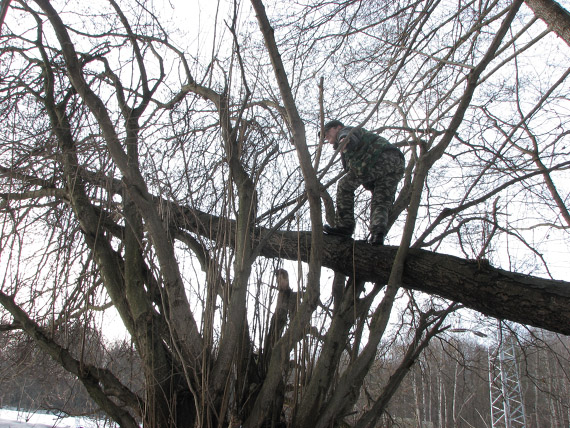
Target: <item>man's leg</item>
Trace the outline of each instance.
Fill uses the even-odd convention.
[[[373,193],[371,203],[371,217],[370,221],[371,243],[382,245],[383,241],[388,229],[388,217],[394,201],[397,187],[403,176],[405,167],[403,158],[397,151],[385,151],[378,162],[375,177]]]
[[[335,227],[325,226],[325,232],[331,234],[351,236],[355,228],[354,209],[354,195],[355,191],[362,182],[356,177],[352,171],[349,171],[339,182],[337,186],[337,191],[336,202],[337,206],[335,220]]]

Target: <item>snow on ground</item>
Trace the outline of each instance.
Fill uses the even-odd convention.
[[[10,409],[0,409],[0,428],[99,428],[105,426],[110,426],[103,421],[99,421],[92,419],[76,417],[60,416],[43,412],[33,412],[21,411]]]

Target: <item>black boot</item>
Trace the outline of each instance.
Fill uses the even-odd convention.
[[[384,234],[380,233],[372,233],[370,238],[369,241],[369,242],[371,245],[380,246],[384,245]]]
[[[349,237],[351,236],[354,230],[354,228],[348,227],[334,227],[327,225],[323,225],[323,229],[326,234],[331,235]]]

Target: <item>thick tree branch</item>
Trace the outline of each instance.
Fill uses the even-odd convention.
[[[313,231],[311,236],[312,242],[310,251],[309,270],[307,277],[307,295],[291,323],[290,327],[280,341],[276,342],[275,351],[270,362],[269,373],[274,373],[272,377],[267,378],[259,395],[250,418],[246,421],[246,426],[250,428],[261,426],[266,415],[272,404],[273,393],[281,382],[281,373],[287,361],[287,356],[292,345],[302,333],[318,303],[320,292],[321,261],[322,253],[322,221],[320,199],[320,184],[312,164],[310,155],[306,142],[305,125],[299,114],[286,71],[275,38],[274,31],[267,16],[265,8],[261,0],[251,0],[266,47],[268,51],[287,115],[304,180],[310,209],[310,218]]]
[[[413,340],[408,346],[407,350],[398,367],[390,377],[372,408],[372,409],[363,415],[356,425],[357,428],[363,428],[375,426],[375,421],[382,415],[385,410],[387,405],[398,389],[404,378],[420,355],[422,351],[426,348],[432,338],[443,330],[441,326],[448,314],[454,310],[456,306],[452,304],[448,309],[436,314],[425,313],[421,314],[417,329]],[[431,315],[435,315],[435,319],[429,319]]]
[[[466,306],[489,316],[514,321],[570,336],[570,282],[553,280],[501,270],[485,263],[418,249],[410,249],[405,263],[401,287],[424,292],[462,303]],[[323,266],[352,277],[355,271],[360,280],[382,283],[387,283],[398,246],[373,247],[365,242],[324,235]],[[266,257],[308,261],[310,252],[310,232],[273,232],[260,227],[256,232],[256,240],[267,239],[267,243],[259,255]],[[219,227],[234,228],[234,223],[202,212],[178,209],[179,225],[210,238],[216,238],[212,231]]]
[[[130,164],[106,107],[102,101],[93,91],[86,80],[73,43],[61,18],[50,2],[45,0],[36,0],[36,2],[45,12],[59,41],[70,81],[75,89],[97,120],[98,124],[105,139],[107,149],[123,175],[123,180],[130,195],[144,219],[154,244],[165,282],[169,304],[169,320],[178,341],[189,361],[198,360],[202,351],[202,340],[195,320],[190,310],[183,283],[171,243],[166,237],[166,232],[153,203],[145,181],[139,169]]]
[[[405,264],[402,282],[403,287],[437,295],[453,301],[461,302],[466,306],[487,315],[501,319],[505,319],[546,329],[555,332],[570,335],[570,314],[567,309],[570,305],[570,282],[546,279],[502,270],[480,262],[462,259],[454,256],[410,248]],[[398,247],[387,246],[375,248],[362,241],[345,240],[341,238],[325,236],[325,250],[323,254],[323,266],[349,275],[356,271],[360,279],[372,282],[386,282]],[[262,253],[265,257],[279,257],[292,260],[307,259],[308,233],[276,233]],[[298,247],[298,243],[305,244]]]
[[[552,0],[525,0],[525,3],[531,8],[535,15],[544,21],[552,31],[553,31],[560,37],[570,46],[570,13],[556,2]]]

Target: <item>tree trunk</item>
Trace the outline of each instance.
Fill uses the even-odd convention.
[[[459,302],[486,315],[531,325],[564,334],[570,334],[570,314],[567,310],[570,304],[570,283],[565,281],[557,281],[510,272],[495,268],[486,263],[462,259],[451,255],[440,254],[418,249],[410,249],[406,262],[402,282],[403,287],[437,295],[450,300]],[[325,250],[323,254],[323,266],[348,275],[356,272],[360,280],[383,283],[387,281],[397,248],[391,246],[373,247],[364,242],[329,236],[325,236]],[[262,254],[269,257],[279,257],[295,260],[299,257],[306,261],[308,252],[308,234],[304,240],[302,233],[275,233],[267,246],[262,250]]]
[[[552,0],[525,0],[525,2],[538,18],[542,19],[548,26],[552,30],[570,46],[570,13],[556,2]]]
[[[563,334],[570,335],[570,313],[567,309],[570,305],[570,282],[543,278],[511,272],[492,267],[485,260],[475,261],[419,249],[410,249],[406,260],[401,286],[439,296],[460,303],[485,315],[517,322]],[[348,276],[356,274],[358,280],[382,283],[387,283],[398,247],[392,246],[374,247],[362,241],[324,235],[323,266]],[[274,258],[309,261],[311,232],[283,232],[257,228],[254,244],[262,244],[259,255]],[[222,227],[235,228],[235,222],[194,210],[190,211],[176,207],[170,207],[179,214],[178,224],[213,239],[212,231]]]

